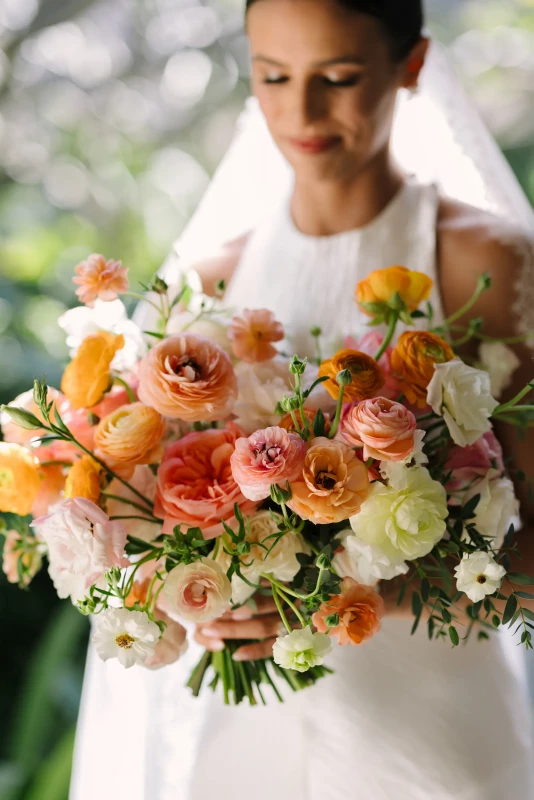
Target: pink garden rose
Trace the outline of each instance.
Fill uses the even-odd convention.
[[[230,461],[233,476],[245,497],[252,501],[260,501],[269,497],[271,485],[276,484],[285,486],[286,482],[297,480],[303,470],[306,446],[303,440],[298,434],[290,433],[279,427],[270,427],[256,432],[249,437],[238,439]]]
[[[416,419],[412,413],[401,404],[382,397],[366,400],[352,406],[344,418],[341,432],[344,439],[354,446],[359,447],[363,446],[363,454],[364,460],[371,458],[379,460],[398,462],[407,460],[414,453],[415,443]]]
[[[231,600],[231,584],[226,574],[218,563],[209,558],[203,558],[188,565],[180,564],[169,573],[163,590],[168,608],[173,613],[184,619],[197,623],[208,622],[221,616],[228,610]]]
[[[503,453],[502,448],[493,431],[488,431],[473,445],[464,447],[454,446],[450,449],[449,456],[445,466],[446,472],[452,472],[451,479],[446,488],[450,492],[460,491],[466,488],[474,481],[485,476],[490,470],[494,469],[500,472],[504,471]]]
[[[382,370],[385,377],[385,384],[380,390],[380,395],[389,399],[394,400],[400,396],[401,390],[397,379],[394,377],[391,365],[391,356],[393,352],[393,347],[389,346],[378,362]],[[357,350],[373,357],[378,351],[383,341],[383,336],[375,330],[371,330],[358,340],[353,337],[346,337],[345,342],[345,347]]]
[[[234,518],[234,503],[238,504],[246,514],[256,509],[256,504],[246,499],[232,474],[230,460],[235,448],[236,440],[242,436],[242,430],[232,422],[223,430],[211,429],[200,432],[193,432],[168,447],[159,468],[155,509],[156,516],[164,519],[163,533],[171,533],[176,525],[181,524],[187,528],[196,527],[201,529],[205,538],[213,538],[224,531],[220,521]]]
[[[47,516],[36,519],[31,526],[35,529],[36,535],[44,541],[47,547],[49,562],[49,572],[60,598],[71,597],[73,603],[84,597],[90,586],[102,578],[105,572],[113,567],[126,567],[130,563],[125,556],[126,531],[119,521],[112,522],[106,514],[93,502],[84,498],[74,498],[63,501]]]
[[[156,619],[164,621],[166,625],[164,632],[155,647],[154,653],[144,662],[143,666],[154,670],[175,663],[186,651],[188,646],[187,639],[187,632],[185,628],[177,622],[173,620],[164,613],[160,611],[156,611]]]

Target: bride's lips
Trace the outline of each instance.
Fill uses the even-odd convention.
[[[335,136],[329,137],[312,137],[300,139],[296,138],[289,138],[289,144],[295,149],[303,153],[312,154],[318,154],[331,149],[340,142],[340,138]]]

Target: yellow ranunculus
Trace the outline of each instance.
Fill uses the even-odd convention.
[[[99,402],[108,388],[110,381],[110,366],[117,351],[124,347],[125,341],[123,335],[117,335],[104,331],[86,337],[82,343],[76,355],[64,372],[60,388],[74,409],[90,408]]]
[[[38,470],[38,462],[30,452],[20,445],[0,442],[0,511],[13,513],[19,515],[24,516],[30,513],[40,487],[40,480]]]
[[[369,304],[378,304],[387,307],[397,293],[410,313],[415,311],[423,301],[428,299],[434,282],[426,275],[420,272],[411,271],[402,266],[393,266],[389,268],[374,271],[365,279],[359,282],[356,288],[356,301],[364,313],[373,316],[377,315]]]
[[[81,497],[97,503],[101,493],[100,475],[102,467],[88,455],[84,455],[81,459],[75,462],[70,469],[66,480],[65,489],[65,498],[72,498]]]

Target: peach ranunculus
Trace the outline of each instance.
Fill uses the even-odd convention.
[[[70,467],[66,480],[64,494],[66,498],[73,498],[80,497],[91,501],[97,505],[101,492],[101,476],[102,468],[90,455],[84,455]]]
[[[0,442],[0,511],[13,513],[22,516],[29,515],[40,488],[40,480],[38,470],[38,462],[34,455],[20,445],[3,442]]]
[[[298,479],[302,472],[306,450],[306,444],[298,434],[290,433],[279,427],[271,427],[257,431],[248,438],[241,438],[236,441],[235,448],[230,460],[232,473],[244,496],[251,501],[260,501],[270,497],[270,486],[274,484],[285,486],[287,481],[291,482]]]
[[[73,409],[90,408],[98,404],[102,399],[110,384],[110,366],[117,352],[124,347],[125,339],[121,334],[117,335],[104,331],[100,331],[85,338],[76,355],[64,372],[61,384],[61,390],[68,399]]]
[[[435,365],[451,361],[455,358],[454,352],[448,343],[438,336],[426,331],[407,331],[401,335],[393,352],[391,361],[393,370],[399,377],[399,384],[409,403],[424,409],[427,404],[427,388],[434,375]]]
[[[171,533],[176,525],[183,525],[187,528],[196,527],[201,529],[205,538],[213,538],[224,531],[220,521],[234,518],[234,503],[238,504],[245,514],[256,509],[257,504],[246,500],[232,474],[230,460],[235,448],[235,441],[242,436],[242,431],[231,421],[225,430],[210,429],[200,432],[193,432],[171,445],[165,452],[159,468],[155,508],[155,516],[164,519],[163,533]]]
[[[155,409],[138,402],[123,406],[106,416],[97,426],[94,439],[95,447],[95,455],[101,459],[112,469],[120,471],[122,477],[130,478],[137,465],[154,463],[160,460],[163,452],[162,440],[165,434],[166,426],[165,421]]]
[[[318,409],[310,408],[304,408],[304,415],[302,415],[298,408],[294,413],[298,423],[303,430],[307,422],[308,431],[313,431],[313,425],[318,413]],[[297,432],[293,418],[290,412],[280,419],[278,426],[289,432],[293,433]],[[331,428],[331,421],[330,414],[324,412],[325,424],[324,432],[327,436]]]
[[[236,357],[245,362],[254,363],[270,360],[276,356],[278,352],[272,343],[284,339],[284,330],[282,324],[276,320],[275,316],[270,310],[264,309],[247,310],[243,311],[242,316],[237,316],[233,318],[227,332],[227,336],[231,343],[233,352]]]
[[[139,366],[139,399],[145,404],[154,408],[162,415],[190,422],[220,420],[230,415],[237,396],[237,381],[230,359],[223,349],[209,340],[193,334],[184,334],[165,338],[144,357]]]
[[[9,415],[5,410],[0,413],[0,425],[4,441],[28,446],[32,440],[45,433],[42,429],[38,430],[34,429],[30,430],[24,428],[18,425]],[[15,398],[8,406],[30,412],[37,417],[40,421],[44,421],[40,410],[34,399],[34,394],[33,390],[28,390]],[[49,388],[47,395],[47,402],[56,401],[60,396],[59,392],[53,388]]]
[[[398,382],[393,373],[391,365],[391,358],[393,351],[393,346],[388,346],[386,350],[379,360],[378,363],[381,368],[385,378],[384,386],[379,391],[379,395],[395,401],[402,393]],[[384,339],[383,335],[375,329],[369,331],[358,341],[352,337],[346,337],[345,342],[345,347],[358,350],[372,357],[379,351]]]
[[[341,432],[344,438],[350,444],[357,447],[363,446],[363,455],[365,460],[370,458],[395,462],[404,461],[412,455],[415,445],[416,418],[406,407],[399,403],[380,397],[360,402],[352,407],[344,419]]]
[[[77,276],[72,279],[73,283],[79,286],[76,293],[81,303],[91,307],[97,298],[107,302],[116,300],[119,294],[126,292],[128,288],[127,268],[122,267],[121,261],[107,260],[101,255],[93,254],[76,266],[75,271]]]
[[[354,402],[370,398],[376,395],[384,385],[385,377],[380,367],[374,359],[365,353],[355,350],[345,349],[338,352],[333,358],[322,363],[318,372],[319,377],[326,377],[330,379],[322,384],[333,399],[339,398],[340,387],[336,379],[338,373],[344,370],[349,370],[353,377],[352,382],[344,388],[344,399]]]
[[[301,479],[291,483],[292,498],[287,505],[302,518],[317,524],[328,524],[340,522],[357,514],[369,491],[369,479],[367,467],[358,457],[352,448],[341,442],[321,437],[312,440],[306,455]]]
[[[350,578],[345,578],[341,585],[341,594],[332,596],[329,601],[323,603],[318,611],[313,614],[312,621],[318,631],[337,638],[338,643],[342,645],[359,645],[370,639],[380,630],[381,620],[385,613],[385,605],[381,596],[371,587],[362,585]],[[339,622],[337,626],[329,628],[325,618],[335,615],[339,615]]]
[[[211,621],[219,617],[228,610],[231,600],[231,584],[226,574],[219,564],[212,559],[203,557],[199,560],[189,564],[180,564],[169,572],[163,591],[169,610],[181,618],[198,623]]]
[[[64,488],[66,480],[65,468],[60,464],[50,464],[46,465],[40,465],[39,470],[40,488],[31,510],[32,516],[37,517],[43,516],[47,514],[50,507],[60,501],[62,492]]]
[[[186,652],[188,647],[187,636],[187,630],[178,622],[172,619],[166,614],[160,610],[155,611],[156,620],[163,621],[166,627],[153,652],[143,664],[144,667],[154,670],[174,663]]]
[[[397,294],[403,302],[409,312],[414,312],[424,300],[428,300],[434,282],[424,273],[412,271],[402,266],[394,266],[374,271],[365,279],[359,282],[356,288],[356,301],[362,311],[370,316],[374,316],[381,313],[388,308],[390,303]],[[383,307],[382,312],[379,306]]]
[[[19,583],[18,565],[20,560],[25,570],[23,578],[23,585],[27,586],[40,568],[42,563],[42,556],[40,551],[35,546],[30,549],[26,549],[19,547],[22,540],[20,533],[14,530],[9,530],[5,535],[2,569],[9,582],[15,584]],[[34,537],[31,538],[35,541]]]

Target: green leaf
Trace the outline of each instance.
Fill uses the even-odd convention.
[[[419,593],[414,591],[412,594],[412,607],[413,613],[416,617],[421,615],[423,608],[422,602]]]
[[[404,600],[406,594],[407,588],[407,584],[403,583],[400,590],[398,599],[397,600],[397,606],[401,606]]]
[[[455,647],[459,645],[459,636],[458,632],[454,626],[450,626],[449,629],[449,636],[452,643]]]
[[[516,590],[515,595],[520,598],[530,600],[534,600],[534,594],[526,592],[521,591],[517,591]]]
[[[442,607],[442,609],[441,613],[444,621],[448,624],[452,622],[452,616],[451,614],[446,608]]]
[[[495,628],[499,628],[501,623],[501,620],[498,615],[496,615],[496,614],[492,616],[492,623]]]
[[[481,498],[481,494],[477,494],[468,501],[462,508],[460,514],[461,518],[465,520],[473,518],[475,514],[476,509],[479,504]]]
[[[421,582],[420,591],[421,589],[421,595],[424,602],[428,603],[429,598],[430,594],[430,584],[426,576]]]
[[[414,311],[411,314],[412,319],[417,319],[426,318],[427,315],[426,315],[422,310],[418,309]]]
[[[516,596],[513,594],[509,596],[504,612],[502,619],[502,624],[505,625],[509,623],[513,618],[517,610],[518,604]]]
[[[158,339],[163,339],[165,338],[164,334],[157,332],[150,331],[146,330],[142,332],[146,335],[151,336]]]
[[[489,636],[485,631],[480,631],[478,634],[478,640],[480,641],[485,640],[489,640],[490,637]]]
[[[319,409],[316,416],[313,424],[314,436],[317,437],[323,437],[325,432],[325,419],[323,411]]]
[[[5,405],[0,406],[0,411],[4,412],[11,417],[11,418],[18,426],[28,430],[42,430],[43,424],[35,415],[28,411],[14,407]]]
[[[512,583],[520,585],[534,586],[534,577],[525,574],[519,573],[508,573],[507,577]]]
[[[522,611],[523,615],[528,619],[532,621],[534,621],[534,612],[527,608],[522,607]]]

